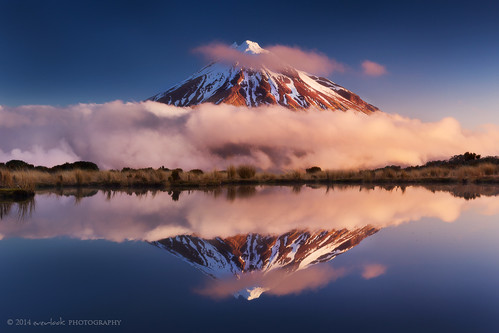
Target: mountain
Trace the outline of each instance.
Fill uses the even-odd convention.
[[[156,246],[166,250],[187,262],[211,277],[217,279],[224,279],[231,275],[237,279],[247,273],[258,272],[266,274],[272,271],[279,270],[289,274],[305,269],[315,264],[329,261],[359,244],[365,238],[380,230],[370,226],[353,230],[346,229],[314,232],[296,230],[280,235],[266,235],[254,234],[240,235],[224,238],[205,239],[190,235],[183,235],[152,242]],[[261,286],[253,286],[248,289],[239,291],[236,296],[241,295],[253,298],[266,289]]]
[[[289,66],[281,66],[277,69],[269,69],[266,65],[250,67],[238,63],[226,64],[222,62],[213,62],[185,80],[167,90],[148,99],[151,100],[177,106],[192,106],[204,103],[218,104],[223,103],[240,106],[281,105],[293,109],[305,109],[312,107],[334,110],[354,110],[369,114],[379,110],[376,107],[362,100],[359,96],[326,78],[312,75]],[[247,56],[259,57],[268,55],[270,52],[260,47],[257,43],[247,40],[240,45],[232,44],[233,48]]]

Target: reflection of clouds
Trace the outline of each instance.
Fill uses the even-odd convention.
[[[287,272],[283,270],[276,270],[265,273],[261,272],[252,272],[243,274],[237,278],[233,276],[222,279],[216,279],[208,281],[203,287],[196,291],[200,294],[214,298],[223,298],[231,296],[241,296],[249,300],[257,298],[263,293],[279,296],[294,294],[298,294],[304,291],[311,290],[317,290],[338,279],[351,274],[354,270],[348,269],[344,267],[334,268],[329,265],[316,265],[303,270],[292,272]],[[378,277],[386,273],[387,267],[381,264],[375,263],[364,265],[360,276],[367,280]]]
[[[379,264],[368,264],[363,267],[362,276],[365,280],[375,278],[386,273],[387,268],[385,265]]]
[[[256,187],[256,195],[237,197],[231,201],[225,199],[227,189],[217,197],[213,194],[200,191],[183,192],[179,201],[174,201],[164,192],[159,192],[154,196],[138,196],[118,193],[108,200],[102,191],[92,197],[82,198],[78,205],[74,205],[74,198],[60,197],[53,195],[36,195],[36,208],[32,216],[22,223],[17,223],[12,214],[1,221],[0,231],[5,237],[44,238],[66,236],[82,239],[94,239],[101,238],[113,241],[134,240],[156,240],[175,236],[179,234],[194,234],[203,238],[225,237],[251,233],[279,235],[295,229],[312,231],[325,230],[353,229],[369,225],[380,228],[431,217],[450,222],[458,218],[463,211],[470,210],[479,214],[499,214],[499,197],[480,197],[470,202],[446,192],[432,192],[420,187],[408,187],[403,194],[400,190],[387,191],[380,188],[359,191],[359,187],[326,190],[325,186],[318,189],[303,187],[298,195],[289,187]]]
[[[211,280],[202,288],[197,291],[201,294],[215,298],[223,298],[232,295],[240,295],[250,299],[256,298],[263,292],[274,295],[280,295],[297,294],[307,290],[314,290],[322,287],[346,274],[346,270],[342,268],[336,269],[326,265],[321,266],[315,266],[289,274],[282,270],[271,271],[266,274],[259,272],[254,272],[243,274],[239,279],[231,278],[219,280]]]

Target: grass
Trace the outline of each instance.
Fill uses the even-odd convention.
[[[17,190],[31,192],[36,189],[49,188],[82,187],[107,188],[174,188],[208,186],[231,184],[270,184],[341,183],[364,184],[395,183],[400,184],[423,183],[499,183],[499,164],[485,162],[480,164],[455,166],[430,166],[402,168],[393,166],[372,170],[324,170],[309,172],[305,170],[292,170],[282,173],[257,172],[255,167],[249,165],[231,166],[223,171],[214,170],[210,172],[194,169],[188,172],[184,172],[179,169],[172,170],[164,169],[133,169],[93,171],[76,169],[51,172],[36,170],[14,170],[0,169],[0,187],[4,196],[11,195]]]

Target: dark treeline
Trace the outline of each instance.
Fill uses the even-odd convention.
[[[50,168],[45,166],[35,166],[21,160],[11,160],[5,163],[0,163],[0,167],[12,171],[19,171],[34,170],[46,172],[50,172],[69,171],[74,170],[99,171],[99,167],[95,163],[84,161],[79,161],[71,163],[66,163],[59,165],[54,166]]]

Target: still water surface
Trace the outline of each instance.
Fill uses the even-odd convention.
[[[159,330],[172,332],[331,331],[376,332],[499,332],[499,202],[499,187],[448,186],[395,188],[337,187],[251,187],[243,186],[204,191],[176,192],[109,192],[85,190],[61,193],[38,193],[32,203],[0,203],[0,332],[100,331],[133,332]]]

